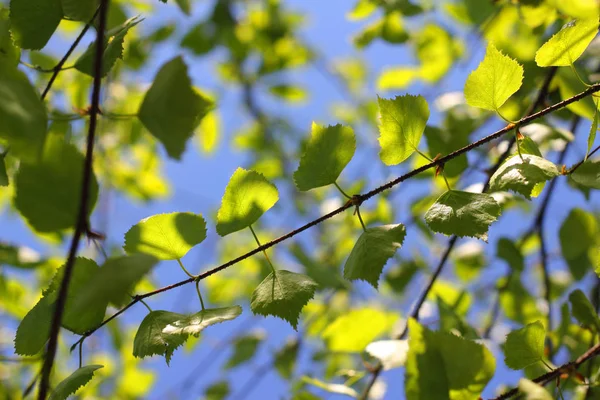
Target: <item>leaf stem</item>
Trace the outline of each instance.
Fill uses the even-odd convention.
[[[262,251],[271,268],[274,275],[276,276],[276,270],[273,265],[265,250]],[[250,224],[249,228],[253,235],[256,242],[259,247],[262,246],[252,226]]]
[[[541,359],[542,364],[547,368],[548,368],[549,371],[552,371],[553,369],[545,360]]]
[[[197,293],[199,298],[202,310],[203,311],[205,310],[205,306],[203,300],[199,287],[200,281],[198,280],[196,280],[195,284]]]
[[[451,191],[452,191],[452,189],[450,185],[448,180],[444,171],[442,171],[442,176],[444,180],[448,190]]]
[[[182,263],[180,258],[178,258],[176,259],[179,265],[186,275],[190,277],[190,278],[194,278],[196,277],[192,274],[186,269]]]
[[[359,206],[356,206],[356,213],[364,231],[365,231],[366,233],[367,229],[365,225],[361,215],[360,212]]]
[[[421,151],[417,148],[416,147],[414,148],[416,152],[428,161],[430,162],[434,162],[432,161],[434,160],[427,155]]]
[[[340,186],[336,183],[338,182],[334,182],[335,187],[340,191],[342,195],[349,199],[351,199],[351,196],[350,196],[342,190]]]
[[[570,66],[572,70],[577,78],[582,84],[588,88],[592,86],[584,81],[578,72],[573,63],[571,63]]]
[[[153,312],[153,311],[149,305],[142,299],[139,299],[140,302],[147,308],[149,312]]]
[[[518,125],[518,121],[513,121],[503,116],[501,112],[500,114],[499,108],[496,108],[496,112],[499,117],[510,124]]]
[[[79,368],[83,367],[82,366],[83,354],[82,345],[83,347],[83,341],[80,341],[79,343],[79,347],[78,351],[79,355]]]

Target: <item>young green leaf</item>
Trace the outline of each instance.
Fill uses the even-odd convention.
[[[485,346],[449,333],[441,332],[434,332],[421,325],[413,319],[408,319],[409,333],[408,352],[406,364],[405,392],[407,400],[434,399],[478,399],[481,393],[495,372],[495,361],[493,355]]]
[[[404,95],[406,96],[397,96],[393,99],[388,99],[378,98],[380,117],[379,132],[380,130],[379,142],[381,147],[380,156],[381,160],[387,165],[395,165],[404,161],[417,150],[427,122],[430,114],[429,108],[427,102],[424,97],[420,96]]]
[[[301,191],[306,191],[311,189],[329,185],[335,183],[340,174],[353,157],[356,147],[356,139],[352,128],[340,125],[330,126],[326,127],[317,125],[313,121],[312,128],[312,134],[300,161],[299,167],[295,172],[293,177],[297,188]]]
[[[295,330],[297,327],[299,316],[302,309],[314,295],[317,285],[311,278],[305,275],[282,270],[271,273],[262,281],[252,294],[251,303],[251,308],[254,313],[266,316],[271,315],[288,321]]]
[[[579,58],[594,38],[598,32],[598,17],[593,17],[588,19],[573,20],[563,26],[561,30],[550,38],[536,53],[535,58],[537,65],[541,67],[556,66],[570,66]]]
[[[588,155],[591,151],[595,140],[598,128],[600,115],[600,110],[598,109],[599,105],[598,103],[594,103],[596,104],[596,109],[595,111],[593,120],[590,128],[590,132],[588,136],[587,145],[587,149],[586,153],[585,160],[587,160]]]
[[[217,217],[217,223],[216,228],[217,232],[221,237],[248,227],[255,222],[279,200],[278,189],[261,174],[255,171],[238,168],[231,177],[225,191]]]
[[[128,253],[145,253],[163,260],[173,260],[183,258],[191,248],[200,243],[206,238],[206,223],[201,214],[195,214],[188,212],[176,212],[165,214],[158,214],[144,219],[132,227],[125,235],[125,241],[124,250]]]
[[[102,61],[101,77],[105,77],[114,65],[118,59],[122,59],[123,55],[123,49],[124,39],[130,29],[132,28],[143,20],[137,16],[129,19],[121,25],[114,28],[107,32],[104,42],[104,47]],[[95,52],[96,44],[94,40],[89,46],[85,52],[78,58],[74,64],[75,69],[90,76],[94,76],[95,72]]]
[[[547,181],[560,175],[560,171],[555,164],[543,158],[534,155],[524,154],[521,157],[517,155],[510,158],[502,164],[490,179],[490,191],[511,191],[519,193],[530,199],[536,185]]]
[[[21,53],[20,48],[15,45],[11,36],[10,29],[10,22],[9,9],[0,6],[0,65],[5,65],[9,67],[17,67],[19,63]]]
[[[570,176],[571,179],[578,184],[589,188],[596,189],[600,189],[600,161],[593,162],[589,160],[579,166]]]
[[[130,293],[138,281],[154,267],[158,260],[153,257],[143,254],[134,254],[134,255],[115,257],[117,258],[109,258],[103,265],[93,276],[90,281],[73,299],[73,306],[65,312],[64,319],[69,320],[74,319],[82,315],[87,315],[88,310],[95,309],[100,304],[111,303],[118,307],[125,306],[130,300]]]
[[[274,366],[277,371],[281,377],[288,380],[292,378],[293,374],[297,361],[298,354],[300,346],[300,342],[297,338],[292,338],[285,343],[274,355]]]
[[[544,326],[540,320],[531,323],[520,329],[512,331],[508,336],[504,347],[505,359],[505,363],[510,369],[518,370],[522,369],[543,359],[544,351],[544,344],[546,331]]]
[[[46,143],[42,159],[36,164],[22,163],[15,177],[15,191],[14,204],[21,214],[37,232],[52,232],[69,228],[75,226],[78,212],[82,178],[84,157],[74,145],[64,142],[62,138],[57,135],[50,135]],[[93,174],[89,190],[89,202],[87,211],[89,215],[94,207],[98,193],[98,184]]]
[[[15,352],[17,354],[27,356],[33,356],[40,352],[48,339],[54,306],[48,297],[43,297],[25,316],[18,326],[14,340]]]
[[[47,130],[47,121],[46,108],[40,99],[39,95],[24,73],[9,65],[5,65],[0,62],[0,92],[3,99],[0,103],[0,140],[5,140],[10,149],[10,153],[25,161],[32,163],[37,161],[42,152]]]
[[[579,323],[585,327],[590,328],[595,328],[596,332],[600,332],[600,319],[593,306],[583,292],[579,288],[569,295],[569,300],[571,304],[572,313]]]
[[[193,134],[194,130],[200,121],[212,107],[212,103],[207,99],[196,92],[193,87],[187,72],[187,67],[181,57],[176,57],[163,65],[157,74],[150,89],[147,91],[138,113],[138,117],[147,130],[162,143],[171,158],[180,159],[185,149],[186,142]]]
[[[79,389],[87,384],[93,377],[95,371],[103,367],[103,365],[88,365],[78,369],[56,386],[50,395],[48,400],[66,400],[71,395],[76,393]]]
[[[322,334],[329,350],[333,352],[339,352],[358,353],[364,351],[367,345],[379,337],[389,335],[392,328],[399,318],[398,314],[370,307],[354,309],[337,317],[333,322],[328,325]]]
[[[61,0],[10,0],[10,12],[11,32],[16,44],[23,49],[40,49],[44,47],[57,28],[63,16],[61,4]]]
[[[95,10],[98,5],[97,1],[93,0],[61,0],[61,3],[64,16],[72,20],[88,22],[94,14]]]
[[[401,224],[395,225],[387,225],[371,228],[362,233],[352,250],[344,267],[344,278],[351,280],[363,280],[370,283],[374,288],[378,288],[378,281],[385,265],[390,258],[393,257],[397,249],[401,247],[406,234],[405,226]]]
[[[476,70],[471,73],[467,79],[465,84],[464,91],[467,104],[472,106],[489,110],[496,111],[521,87],[523,76],[523,68],[518,62],[503,54],[491,43],[489,42],[484,59],[479,65]]]
[[[473,193],[453,190],[449,190],[442,194],[430,208],[425,215],[425,220],[430,228],[435,232],[442,233],[446,235],[452,235],[476,237],[487,241],[487,234],[489,227],[500,215],[501,209],[499,205],[492,196],[480,193]]]
[[[238,366],[252,359],[255,355],[261,342],[263,341],[265,335],[261,332],[255,333],[243,336],[235,340],[234,349],[229,359],[223,368],[226,369],[230,369]]]
[[[212,325],[237,318],[242,312],[241,307],[237,306],[223,308],[207,309],[191,315],[185,315],[162,310],[150,312],[144,319],[140,325],[136,334],[134,341],[133,356],[141,358],[153,355],[164,355],[168,365],[175,349],[184,343],[190,335],[198,337],[201,331],[207,327]]]
[[[582,279],[592,266],[592,261],[590,258],[590,252],[595,250],[595,248],[598,244],[599,229],[598,224],[593,214],[578,208],[573,208],[560,226],[559,237],[561,246],[562,254],[568,265],[571,273],[576,280]]]

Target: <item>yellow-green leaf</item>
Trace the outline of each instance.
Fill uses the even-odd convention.
[[[577,60],[585,50],[598,32],[599,21],[597,16],[587,19],[573,20],[563,26],[561,30],[549,39],[536,53],[535,60],[538,66],[544,67],[553,66],[569,66]]]

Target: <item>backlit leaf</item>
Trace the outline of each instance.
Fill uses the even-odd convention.
[[[581,164],[571,175],[570,173],[570,178],[578,184],[586,187],[596,189],[600,189],[600,161],[593,162],[589,160]]]
[[[74,227],[77,220],[81,191],[84,157],[75,146],[67,143],[58,135],[50,135],[46,143],[42,159],[36,163],[22,163],[15,177],[15,191],[14,204],[21,214],[36,231],[43,232],[51,232]],[[98,196],[98,184],[93,173],[89,190],[88,216],[91,212]]]
[[[560,175],[560,171],[555,164],[543,158],[534,155],[524,154],[521,157],[517,155],[510,158],[500,166],[490,179],[490,191],[511,191],[519,193],[530,199],[536,185],[552,179]]]
[[[452,235],[476,237],[487,241],[487,234],[489,227],[500,215],[501,209],[492,196],[486,194],[465,192],[463,191],[449,190],[440,196],[427,212],[425,215],[425,220],[430,228],[436,232],[448,235]]]
[[[266,316],[271,315],[288,321],[295,330],[297,328],[300,313],[302,309],[314,295],[317,285],[311,278],[305,275],[282,270],[271,273],[262,281],[252,294],[251,303],[251,308],[254,313]]]
[[[264,340],[264,335],[259,332],[240,337],[235,340],[233,352],[223,368],[226,369],[231,369],[249,361],[255,356],[260,344]]]
[[[61,0],[10,0],[10,13],[11,29],[13,37],[17,45],[23,49],[40,49],[44,47],[57,28],[63,16],[61,4]]]
[[[88,22],[93,15],[98,3],[96,0],[61,0],[62,9],[65,17],[72,19],[72,20]]]
[[[577,208],[573,208],[560,226],[559,236],[562,254],[568,265],[571,273],[576,280],[582,279],[592,266],[592,261],[590,258],[590,252],[595,250],[598,245],[599,230],[598,223],[592,214],[584,210]]]
[[[144,219],[132,227],[125,235],[125,241],[124,250],[128,253],[146,253],[159,259],[168,260],[181,259],[193,247],[203,241],[206,237],[206,223],[201,214],[195,214],[188,212],[176,212],[167,214],[158,214]]]
[[[470,105],[476,107],[494,111],[498,110],[521,86],[523,77],[523,68],[518,62],[503,54],[491,43],[489,42],[484,60],[479,65],[477,69],[470,74],[466,81],[464,89],[466,101]]]
[[[278,373],[285,379],[291,379],[297,362],[297,359],[300,346],[300,341],[295,338],[292,338],[285,343],[275,354],[274,359],[274,366]]]
[[[85,386],[93,377],[95,371],[104,367],[101,365],[88,365],[78,369],[57,385],[49,396],[49,400],[66,400],[71,395],[76,393],[79,388]]]
[[[406,230],[405,226],[401,224],[395,225],[386,225],[367,229],[358,239],[344,266],[344,278],[351,280],[363,280],[369,282],[373,287],[377,288],[379,278],[387,261],[394,256],[397,249],[401,247],[406,234]]]
[[[255,222],[278,201],[279,195],[276,187],[260,174],[254,171],[238,168],[231,177],[225,191],[217,217],[217,223],[216,227],[217,233],[221,236],[225,236],[231,233],[247,228]]]
[[[512,240],[505,238],[500,238],[497,243],[497,257],[505,260],[514,271],[522,271],[524,268],[524,258],[519,248],[515,244]]]
[[[340,125],[323,127],[318,125],[313,122],[312,127],[312,134],[300,161],[299,167],[294,174],[294,181],[298,189],[302,191],[306,191],[315,188],[329,185],[335,182],[343,170],[353,157],[356,147],[356,139],[352,128]]]
[[[582,291],[578,289],[569,294],[569,300],[571,304],[572,313],[579,323],[585,327],[590,328],[595,328],[597,332],[600,332],[600,319],[594,307]]]
[[[157,74],[141,105],[138,114],[139,119],[152,135],[156,137],[164,146],[169,156],[175,159],[180,159],[185,149],[187,140],[193,135],[194,130],[200,121],[212,107],[212,103],[193,89],[188,73],[187,67],[181,57],[176,57],[163,65]]]
[[[380,132],[379,141],[381,148],[380,157],[383,162],[388,165],[395,165],[401,163],[413,154],[417,149],[428,119],[430,114],[428,105],[424,97],[420,96],[404,95],[406,96],[397,96],[393,99],[388,99],[378,98],[380,117],[379,130]]]
[[[520,396],[525,400],[554,400],[553,396],[542,386],[534,382],[524,378],[520,378],[518,385],[519,392],[525,396],[525,397]]]
[[[537,65],[541,67],[556,66],[569,66],[575,62],[582,54],[594,38],[598,32],[598,16],[586,19],[573,20],[563,26],[561,30],[550,38],[537,52],[535,58]]]
[[[9,14],[9,9],[0,7],[0,65],[5,65],[11,67],[15,67],[18,65],[20,57],[20,50],[14,43],[9,29],[10,25]]]
[[[600,104],[596,103],[596,108],[594,116],[592,123],[590,127],[590,132],[588,136],[587,145],[587,149],[585,159],[587,160],[588,155],[591,151],[595,140],[599,124],[600,114],[600,110],[598,109],[599,105]]]
[[[377,359],[382,363],[384,370],[387,370],[404,366],[407,358],[408,348],[408,340],[381,340],[370,343],[366,348],[365,351]]]
[[[540,320],[527,325],[520,329],[512,331],[508,336],[504,347],[505,359],[505,364],[510,368],[516,370],[522,369],[543,359],[544,351],[544,344],[546,332],[544,326]]]

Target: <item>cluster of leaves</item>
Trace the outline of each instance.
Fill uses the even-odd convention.
[[[318,57],[297,35],[303,16],[285,10],[279,1],[267,0],[238,13],[230,2],[218,0],[207,16],[181,37],[180,46],[198,57],[224,50],[218,73],[223,81],[243,88],[245,106],[254,119],[253,125],[236,135],[235,145],[251,153],[250,168],[236,168],[225,189],[214,225],[221,238],[244,230],[222,246],[223,266],[199,275],[190,274],[181,260],[207,237],[207,222],[200,213],[178,212],[152,215],[129,228],[117,250],[100,263],[88,258],[76,257],[61,326],[80,337],[79,346],[105,324],[109,306],[124,310],[141,301],[150,309],[132,337],[124,338],[118,326],[109,325],[125,369],[123,381],[135,379],[136,359],[161,354],[169,365],[177,348],[190,345],[209,326],[237,319],[246,303],[255,315],[279,317],[296,330],[305,314],[305,335],[321,340],[324,350],[313,353],[313,360],[323,363],[325,380],[304,375],[294,387],[294,399],[316,398],[307,386],[359,398],[358,389],[371,390],[359,361],[376,363],[370,372],[404,367],[406,399],[478,399],[495,374],[497,361],[486,342],[489,332],[471,326],[469,313],[473,295],[434,274],[425,296],[437,305],[438,331],[418,321],[419,307],[405,322],[409,339],[376,340],[392,334],[400,316],[379,306],[354,304],[354,281],[365,281],[385,296],[401,299],[416,276],[429,273],[421,256],[398,251],[411,236],[409,218],[401,218],[388,194],[379,195],[375,209],[362,204],[375,195],[359,195],[368,179],[364,169],[349,191],[339,185],[364,138],[355,133],[362,127],[378,129],[379,159],[385,166],[417,167],[427,164],[434,191],[411,202],[409,215],[430,245],[436,234],[489,241],[491,227],[511,208],[527,208],[528,201],[545,193],[550,197],[555,179],[566,174],[570,185],[588,198],[600,187],[600,163],[593,155],[600,110],[584,53],[598,33],[600,7],[582,2],[529,1],[494,5],[470,0],[450,4],[443,10],[461,24],[486,27],[481,33],[488,44],[482,62],[467,76],[463,99],[448,106],[439,127],[430,122],[430,107],[424,95],[373,96],[349,109],[340,104],[333,112],[341,123],[332,126],[313,123],[310,136],[295,139],[293,152],[275,133],[293,132],[283,118],[271,117],[257,106],[253,91],[266,83],[268,93],[290,103],[307,97],[304,89],[284,80],[282,72],[306,65]],[[78,121],[88,117],[86,94],[96,71],[94,42],[73,62],[72,71],[61,72],[62,65],[41,51],[64,23],[97,24],[95,0],[11,0],[9,7],[0,6],[0,183],[15,209],[34,233],[58,245],[77,224],[84,163]],[[102,129],[94,162],[85,225],[89,227],[99,195],[110,188],[142,200],[158,199],[169,191],[161,176],[160,144],[168,159],[181,160],[189,141],[197,136],[203,150],[213,150],[218,129],[217,99],[193,86],[184,57],[177,56],[164,62],[147,88],[124,84],[101,106]],[[526,258],[539,246],[543,273],[548,275],[544,231],[540,224],[538,242],[532,244],[531,234],[496,240],[497,258],[508,263],[510,272],[496,282],[499,308],[515,325],[503,343],[504,365],[533,378],[552,366],[555,355],[563,346],[574,359],[596,341],[600,328],[597,299],[589,300],[584,291],[544,278],[548,313],[542,313],[524,284]],[[379,39],[388,44],[413,46],[418,65],[387,68],[378,78],[381,91],[404,88],[418,80],[430,84],[439,82],[465,52],[461,41],[443,27],[430,22],[414,33],[404,24],[434,12],[428,4],[416,5],[406,1],[359,0],[349,15],[350,20],[379,16],[354,37],[355,47],[366,48]],[[17,356],[43,356],[66,267],[60,259],[28,260],[19,246],[0,243],[0,264],[16,268],[38,270],[46,285],[40,296],[0,270],[0,310],[19,322],[13,344]],[[292,182],[299,214],[311,216],[313,205],[326,201],[330,188],[338,189],[344,204],[305,229],[320,224],[315,241],[290,243],[287,254],[305,269],[275,267],[290,261],[266,250],[300,231],[264,245],[259,240],[268,224],[262,216],[280,201],[279,188]],[[135,34],[144,24],[140,17],[128,18],[128,7],[116,1],[111,4],[99,76],[119,77],[123,69],[138,70],[147,63],[146,49],[168,39],[176,28],[167,24],[142,37]],[[573,279],[586,291],[591,269],[600,275],[600,229],[597,215],[574,207],[562,222],[558,233],[561,254]],[[201,309],[190,314],[151,309],[143,299],[167,290],[152,291],[147,279],[157,262],[175,261],[188,278],[175,286],[195,282]],[[494,137],[477,142],[471,136],[493,114],[506,121],[514,141],[509,142],[505,160],[497,148],[489,152],[500,160],[483,189],[461,183],[471,162],[466,155]],[[574,140],[561,127],[574,116],[591,121],[583,159],[569,168],[548,160],[552,146]],[[475,280],[488,263],[478,241],[469,241],[453,254],[456,276],[466,283]],[[540,83],[544,99],[564,100],[583,92],[581,99],[557,107],[544,123],[524,125],[518,118],[529,106]],[[65,399],[110,366],[96,363],[83,366],[81,354],[79,368],[53,387],[52,399]],[[301,336],[274,352],[272,365],[284,379],[293,380]],[[263,336],[247,335],[235,338],[235,351],[225,368],[235,368],[253,358]],[[361,96],[366,75],[359,62],[347,61],[336,66],[350,93]],[[31,76],[22,71],[28,67],[57,79],[56,87],[40,96]],[[532,399],[551,395],[533,381],[523,379],[518,388]],[[230,389],[224,380],[206,389],[209,398],[224,398]],[[560,325],[553,326],[552,301],[563,300]],[[242,249],[258,246],[264,257],[258,261],[254,251],[229,263]],[[115,396],[132,397],[143,394],[116,385]],[[29,311],[19,304],[26,294],[37,302]],[[191,2],[180,0],[176,3],[185,14],[191,14]],[[206,284],[210,308],[205,306],[199,284]],[[571,379],[558,390],[576,390],[576,379]],[[62,112],[65,97],[76,114]],[[331,217],[349,208],[357,216]],[[303,142],[300,158],[293,157],[298,140]],[[330,382],[351,370],[344,384]],[[223,271],[242,260],[235,273]],[[401,262],[384,274],[388,262]],[[331,288],[333,296],[320,296]],[[137,294],[146,284],[147,294]]]

